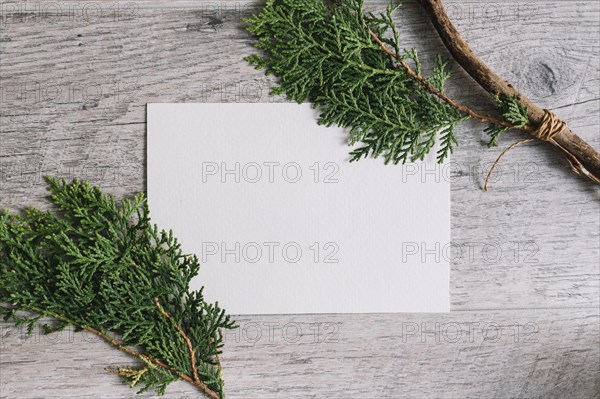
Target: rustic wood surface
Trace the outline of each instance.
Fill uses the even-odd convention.
[[[505,157],[486,194],[481,189],[483,176],[501,149],[487,149],[481,124],[465,124],[459,132],[460,145],[446,174],[452,179],[452,230],[453,240],[451,286],[452,314],[427,314],[262,316],[239,318],[240,328],[225,337],[224,372],[229,398],[600,398],[600,320],[599,307],[600,223],[599,190],[584,179],[573,176],[566,162],[548,145],[538,143],[517,147]],[[267,96],[274,80],[249,67],[241,58],[251,53],[252,37],[243,30],[242,18],[257,9],[256,2],[160,1],[44,1],[0,1],[0,208],[18,209],[26,205],[46,206],[43,174],[85,178],[117,194],[126,195],[145,189],[145,107],[148,102],[254,102],[285,101]],[[599,148],[600,6],[597,1],[446,1],[449,13],[464,36],[485,61],[542,106],[553,110],[594,147]],[[7,323],[0,323],[0,398],[131,398],[135,393],[104,367],[131,362],[95,338],[67,331],[53,336],[28,335]],[[405,47],[418,46],[422,55],[446,54],[424,14],[412,1],[407,1],[398,15]],[[489,100],[453,63],[454,73],[449,90],[462,100],[480,109],[489,109]],[[190,386],[180,382],[169,389],[165,398],[199,397]],[[383,10],[385,1],[367,1],[369,10]],[[509,132],[501,141],[502,148],[521,136]]]

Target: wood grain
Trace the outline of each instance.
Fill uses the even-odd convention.
[[[482,179],[501,149],[487,149],[482,125],[469,122],[458,131],[460,144],[449,169],[438,172],[452,181],[452,252],[451,296],[453,313],[447,315],[413,314],[377,315],[263,316],[242,319],[239,337],[228,337],[223,363],[229,398],[325,397],[330,398],[456,398],[460,397],[579,398],[600,397],[599,360],[600,192],[583,179],[573,178],[566,162],[543,142],[516,148],[508,154],[493,177],[489,194],[481,191]],[[255,2],[140,1],[130,2],[39,2],[35,3],[1,2],[0,37],[0,207],[14,209],[27,205],[46,206],[43,174],[85,178],[121,196],[145,189],[145,104],[151,102],[255,102],[286,101],[267,94],[274,81],[248,66],[241,58],[253,52],[251,36],[243,30],[242,18],[258,8]],[[595,148],[599,148],[600,49],[598,45],[599,4],[592,1],[555,1],[531,2],[446,2],[451,19],[483,60],[542,106],[553,110]],[[1,323],[0,398],[129,398],[135,393],[103,368],[130,360],[97,341],[78,334],[53,342],[35,335],[29,338],[8,324]],[[439,38],[416,3],[407,2],[397,16],[406,48],[417,46],[428,65],[435,53],[446,54]],[[450,92],[461,100],[483,111],[491,109],[489,100],[454,63]],[[483,339],[480,331],[469,340],[469,322],[496,331],[494,323],[504,327],[498,342]],[[194,389],[180,383],[168,390],[167,398],[190,397]],[[516,322],[527,333],[537,328],[535,343],[511,337]],[[421,322],[427,330],[439,323],[439,344],[428,334],[422,343]],[[367,1],[369,10],[383,10],[385,1]],[[521,136],[509,133],[500,142],[502,148]],[[463,332],[456,343],[451,333],[457,323]],[[275,329],[273,339],[268,338],[269,326]],[[293,332],[303,330],[297,342]]]

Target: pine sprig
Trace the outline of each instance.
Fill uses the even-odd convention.
[[[268,0],[261,12],[247,19],[248,30],[257,36],[256,47],[262,51],[262,55],[253,55],[245,58],[254,66],[278,77],[278,85],[272,90],[272,94],[286,94],[290,99],[299,103],[310,100],[321,112],[318,122],[326,126],[337,125],[349,129],[349,146],[359,145],[350,152],[351,162],[369,156],[385,158],[385,162],[401,163],[421,160],[438,144],[437,161],[443,163],[458,142],[454,132],[457,124],[472,117],[487,122],[496,122],[504,132],[514,124],[511,119],[500,120],[477,113],[448,98],[444,93],[445,82],[450,76],[446,62],[438,57],[429,77],[423,77],[421,62],[415,49],[401,50],[400,37],[391,14],[399,5],[390,5],[384,13],[376,14],[364,12],[362,0],[333,1],[321,0]],[[506,119],[513,115],[502,113]]]
[[[54,317],[56,324],[43,324],[42,333],[58,332],[69,325],[92,332],[121,350],[139,359],[143,365],[139,368],[120,368],[116,371],[133,386],[140,385],[143,391],[154,389],[161,395],[170,383],[179,379],[187,380],[212,398],[223,398],[223,383],[218,359],[223,343],[221,330],[235,327],[229,316],[218,305],[205,302],[202,291],[189,291],[190,280],[199,273],[198,259],[192,255],[185,255],[171,232],[159,231],[156,225],[151,225],[146,199],[142,194],[118,203],[115,198],[84,182],[75,181],[71,183],[49,178],[50,198],[59,211],[55,213],[29,208],[17,216],[6,212],[0,215],[0,311],[10,320],[32,332],[37,321],[44,316]]]

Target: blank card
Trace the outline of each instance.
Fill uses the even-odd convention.
[[[192,290],[204,286],[207,300],[217,301],[231,314],[356,313],[377,312],[443,312],[449,310],[450,189],[444,166],[430,162],[403,165],[385,165],[382,159],[366,159],[349,163],[346,129],[319,126],[315,121],[319,113],[308,105],[271,103],[267,104],[148,104],[148,195],[152,220],[161,228],[173,230],[186,253],[195,253],[201,261],[200,275],[192,282]]]

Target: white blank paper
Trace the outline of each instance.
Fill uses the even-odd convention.
[[[193,290],[204,286],[207,300],[217,301],[231,314],[350,313],[379,312],[443,312],[449,310],[449,263],[446,254],[450,239],[450,200],[449,183],[434,163],[407,165],[385,165],[380,158],[348,163],[347,130],[316,125],[317,112],[308,105],[278,104],[148,104],[148,194],[152,220],[164,229],[172,229],[186,252],[197,254],[201,262],[200,274],[193,282]]]

